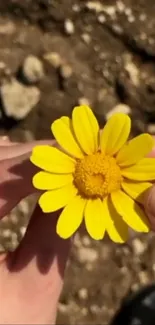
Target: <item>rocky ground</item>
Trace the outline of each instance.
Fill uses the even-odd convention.
[[[154,16],[155,4],[154,0],[106,0],[102,1],[70,0],[0,0],[0,134],[8,134],[12,140],[28,142],[32,140],[51,137],[50,124],[56,118],[62,115],[69,115],[74,105],[84,103],[90,104],[94,110],[102,126],[108,117],[115,111],[122,111],[129,114],[133,121],[132,133],[135,135],[145,131],[155,134],[155,20]],[[107,325],[126,294],[136,290],[142,286],[153,281],[155,273],[155,239],[153,234],[137,237],[124,246],[115,246],[106,239],[102,242],[94,242],[85,235],[77,234],[74,245],[66,276],[66,282],[59,306],[58,324],[98,324]],[[33,202],[31,198],[24,201],[8,216],[0,224],[0,250],[11,250],[15,248],[25,232],[28,214]]]

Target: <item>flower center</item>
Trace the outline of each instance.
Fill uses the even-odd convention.
[[[82,159],[77,161],[74,176],[74,182],[76,186],[81,194],[88,198],[97,198],[95,197],[103,198],[111,192],[119,189],[121,185],[122,178],[120,169],[116,162],[115,158],[105,155],[99,152],[89,156],[86,156]]]

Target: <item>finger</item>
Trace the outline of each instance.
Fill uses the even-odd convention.
[[[33,314],[37,315],[37,319],[35,319],[35,323],[54,324],[57,305],[62,288],[65,268],[70,248],[70,241],[60,239],[56,234],[56,225],[58,214],[48,214],[44,215],[41,211],[39,207],[37,207],[33,215],[27,230],[27,232],[21,244],[15,253],[11,254],[5,264],[11,273],[12,288],[16,288],[13,299],[15,299],[16,293],[20,292],[23,306],[20,306],[21,317],[18,321],[22,323],[23,312],[27,311],[29,316]],[[34,301],[33,305],[29,304],[29,301]],[[32,321],[31,317],[27,323]]]
[[[42,145],[47,144],[54,145],[55,143],[55,141],[53,140],[42,140],[38,141],[34,141],[29,143],[21,144],[19,143],[12,146],[12,144],[6,146],[2,146],[0,152],[0,160],[10,159],[15,157],[30,153],[31,152],[33,147],[37,145],[44,144]]]
[[[37,191],[32,185],[32,179],[33,175],[37,172],[37,168],[30,162],[29,157],[31,151],[33,147],[39,143],[46,143],[53,144],[53,141],[35,142],[23,145],[18,145],[18,148],[15,146],[10,149],[10,147],[4,148],[4,155],[6,159],[6,153],[7,149],[9,149],[8,153],[12,152],[12,158],[3,160],[1,160],[0,165],[0,219],[7,214],[18,204],[21,199]]]
[[[145,198],[144,207],[150,223],[151,227],[152,230],[155,231],[155,184],[154,187],[153,185],[149,191],[148,189],[148,191]]]

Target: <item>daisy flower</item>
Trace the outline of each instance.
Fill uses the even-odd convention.
[[[91,109],[87,106],[78,106],[73,109],[72,118],[62,117],[53,122],[51,128],[54,136],[61,149],[46,145],[36,146],[33,150],[31,157],[31,162],[42,170],[33,177],[33,184],[35,188],[46,191],[40,197],[39,204],[44,213],[49,213],[64,208],[59,217],[56,228],[57,234],[62,238],[66,239],[73,235],[84,219],[87,231],[93,239],[100,240],[104,237],[106,232],[114,242],[124,243],[128,238],[128,231],[129,227],[138,232],[149,232],[149,223],[142,207],[145,191],[152,186],[151,181],[155,180],[155,160],[152,158],[146,158],[154,146],[153,138],[148,134],[142,134],[128,141],[131,125],[131,120],[126,114],[120,113],[114,114],[107,122],[102,131],[99,130],[98,122]]]

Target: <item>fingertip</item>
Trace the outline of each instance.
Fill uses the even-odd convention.
[[[155,231],[155,185],[151,187],[152,188],[148,190],[145,197],[144,205],[145,211],[149,220],[151,227],[152,230]]]

